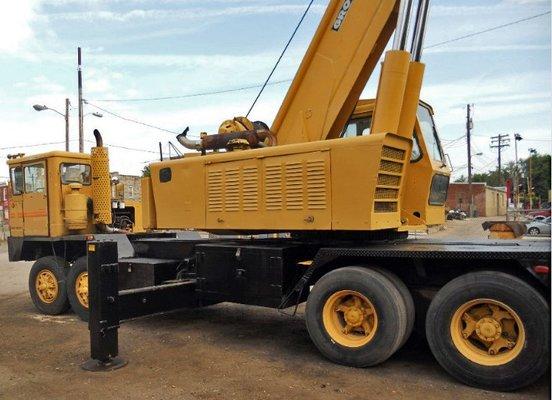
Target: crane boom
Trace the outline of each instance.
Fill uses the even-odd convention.
[[[365,86],[382,54],[396,25],[399,1],[394,0],[331,0],[305,56],[271,127],[271,131],[277,135],[279,145],[336,138],[352,113],[361,93]]]

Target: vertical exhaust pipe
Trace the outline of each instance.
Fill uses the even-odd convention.
[[[412,5],[412,0],[400,0],[397,25],[394,37],[392,49],[395,50],[405,50],[408,36],[408,29],[410,20]]]
[[[412,42],[411,51],[412,56],[414,61],[418,62],[421,60],[423,49],[425,35],[427,19],[429,11],[430,5],[430,0],[419,0]]]

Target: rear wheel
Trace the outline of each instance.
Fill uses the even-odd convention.
[[[307,300],[306,313],[306,324],[311,338],[322,354],[334,362],[355,367],[365,367],[378,364],[390,357],[403,342],[407,329],[406,306],[400,292],[392,281],[380,272],[360,267],[346,267],[332,271],[321,278],[315,285]]]
[[[512,390],[528,385],[540,377],[546,370],[548,366],[550,339],[549,327],[550,321],[548,305],[541,295],[528,284],[516,277],[501,272],[478,272],[460,276],[443,287],[434,298],[428,311],[426,322],[426,333],[429,345],[438,362],[454,377],[469,385],[494,390]]]
[[[536,236],[540,234],[540,230],[536,227],[533,227],[528,230],[529,235],[534,236]]]
[[[87,257],[80,257],[71,266],[67,277],[68,299],[74,312],[84,321],[88,321],[89,315],[88,292],[88,282],[87,261]]]
[[[66,262],[62,257],[48,256],[37,259],[33,265],[29,274],[29,291],[33,302],[36,308],[44,314],[53,315],[57,315],[66,311],[69,307],[67,296],[66,283]]]
[[[406,329],[404,337],[402,341],[399,346],[400,349],[404,345],[411,335],[414,327],[416,315],[415,309],[415,305],[410,291],[401,279],[397,275],[392,272],[385,269],[381,269],[376,267],[371,269],[373,269],[383,274],[393,283],[400,293],[405,304],[406,318]]]

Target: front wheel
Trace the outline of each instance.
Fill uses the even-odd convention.
[[[544,298],[532,287],[520,279],[511,275],[499,272],[486,271],[467,274],[454,279],[442,288],[433,299],[428,311],[426,321],[426,335],[433,354],[442,367],[459,380],[469,385],[486,389],[504,391],[514,390],[530,384],[542,376],[548,366],[550,343],[550,309]]]
[[[389,278],[377,271],[360,267],[345,267],[333,271],[323,276],[315,285],[307,300],[306,313],[306,323],[309,334],[315,345],[324,356],[337,363],[357,367],[373,366],[384,361],[392,355],[403,342],[408,328],[407,308],[400,292]]]
[[[78,258],[71,266],[67,277],[68,299],[74,312],[84,321],[88,321],[89,315],[88,290],[88,281],[87,260],[87,256]]]
[[[528,230],[529,235],[534,236],[536,236],[540,234],[540,230],[538,229],[539,228],[533,227]]]
[[[66,262],[62,257],[49,256],[38,258],[31,268],[29,275],[29,290],[31,298],[36,308],[44,314],[53,315],[57,315],[66,311],[69,307],[67,296],[66,281]]]

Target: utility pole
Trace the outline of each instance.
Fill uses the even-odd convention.
[[[69,133],[69,116],[70,102],[68,98],[66,98],[65,101],[65,150],[69,152],[69,144],[70,140]]]
[[[467,106],[466,135],[467,141],[467,148],[468,170],[468,197],[469,201],[468,214],[472,218],[474,215],[474,203],[472,183],[472,166],[471,143],[471,131],[473,128],[473,122],[471,116],[471,110],[473,105],[469,104]]]
[[[82,63],[81,54],[81,49],[82,48],[78,47],[78,102],[79,102],[78,106],[79,130],[79,152],[84,153],[84,144],[83,123],[83,110],[82,87],[82,72],[81,67]]]
[[[491,137],[491,143],[490,147],[494,149],[494,148],[498,149],[498,167],[499,181],[499,185],[502,186],[503,184],[502,170],[501,153],[503,148],[510,146],[510,140],[508,134],[499,134],[499,135]]]
[[[519,198],[519,172],[518,149],[518,142],[524,138],[518,133],[514,133],[515,143],[515,158],[514,181],[514,220],[517,220],[518,216]]]
[[[532,175],[532,160],[533,156],[538,152],[533,148],[530,148],[529,151],[530,154],[529,159],[529,166],[528,187],[529,205],[529,209],[532,210],[533,208],[533,191],[532,182],[533,184]]]

